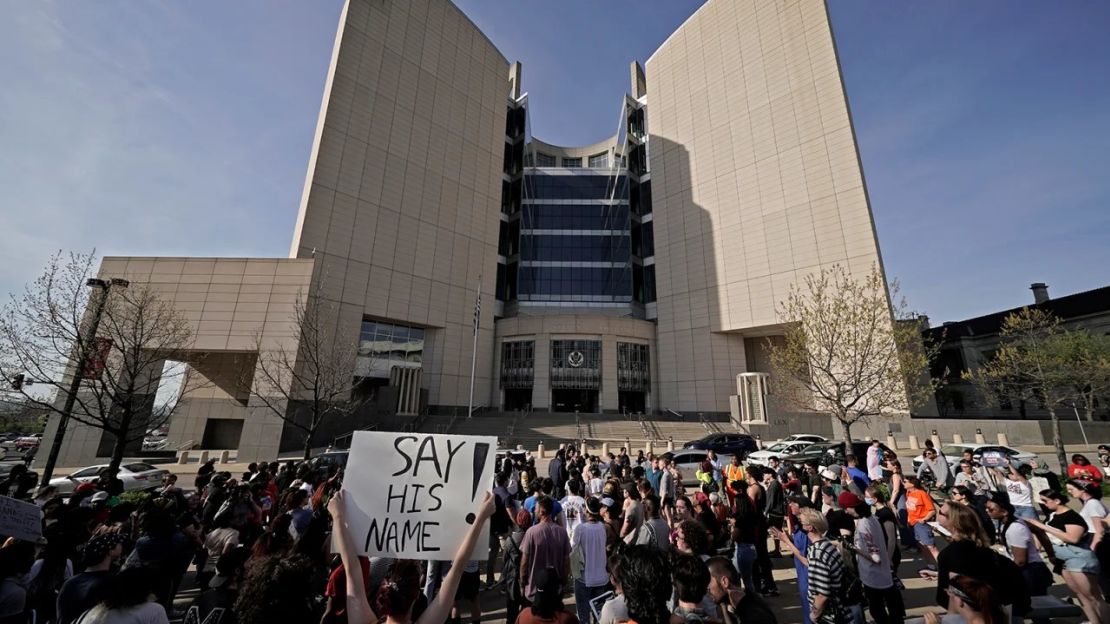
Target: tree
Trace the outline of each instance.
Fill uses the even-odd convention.
[[[767,339],[767,345],[776,379],[774,392],[799,409],[830,413],[841,425],[845,440],[851,442],[851,426],[879,417],[889,417],[927,402],[933,395],[937,383],[928,374],[930,364],[940,347],[922,342],[920,321],[908,313],[902,300],[895,309],[891,304],[897,293],[897,284],[892,284],[889,292],[877,265],[862,279],[853,278],[842,266],[836,265],[806,278],[803,285],[793,285],[785,301],[779,303],[779,316],[786,324],[785,336],[778,340]]]
[[[285,343],[270,344],[260,333],[255,336],[258,360],[253,376],[252,393],[259,403],[276,417],[299,430],[303,436],[303,458],[309,460],[314,439],[321,426],[330,419],[346,417],[355,412],[363,402],[351,398],[358,343],[341,339],[337,334],[339,304],[324,297],[322,279],[307,295],[301,294],[295,306],[291,322],[300,336],[296,346]]]
[[[1082,407],[1088,421],[1093,421],[1094,412],[1099,403],[1110,398],[1110,336],[1091,332],[1083,329],[1065,331],[1067,339],[1067,360],[1071,367],[1070,376],[1077,392],[1078,403],[1075,407]]]
[[[114,438],[109,467],[116,471],[129,444],[143,438],[147,429],[167,422],[181,397],[179,393],[168,406],[152,414],[158,390],[164,384],[173,385],[186,375],[186,367],[165,367],[166,361],[185,361],[191,355],[187,352],[193,337],[189,322],[155,291],[146,286],[96,280],[94,254],[69,254],[55,253],[42,275],[29,285],[21,296],[13,296],[0,314],[0,374],[7,381],[22,375],[23,383],[12,383],[12,389],[29,405],[106,432]],[[72,401],[72,407],[67,416],[65,406]]]
[[[974,382],[980,390],[981,397],[987,404],[997,404],[1005,399],[1036,402],[1048,412],[1051,420],[1054,447],[1061,467],[1065,469],[1068,464],[1062,440],[1059,420],[1056,411],[1062,406],[1072,406],[1083,397],[1081,346],[1084,341],[1061,326],[1059,319],[1050,313],[1036,308],[1024,308],[1009,315],[1003,320],[999,334],[1000,346],[991,358],[977,368],[963,373],[964,379]]]

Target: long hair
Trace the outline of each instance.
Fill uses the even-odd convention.
[[[986,624],[1003,624],[1009,620],[1003,614],[1002,607],[996,594],[992,588],[985,582],[963,575],[951,578],[950,587],[954,596],[962,601],[972,610],[982,615]]]
[[[947,504],[949,525],[953,540],[968,540],[983,548],[990,548],[991,542],[976,511],[967,506],[956,504]]]
[[[404,619],[410,612],[420,592],[420,581],[421,571],[419,565],[415,561],[398,559],[394,561],[390,566],[386,576],[377,591],[376,601],[377,611],[383,619],[391,615],[396,619]]]
[[[314,603],[306,588],[312,587],[315,580],[316,568],[309,559],[301,555],[270,556],[249,567],[247,577],[242,585],[235,606],[239,624],[271,624],[275,622],[300,622],[317,621],[319,616]]]
[[[668,624],[671,618],[666,603],[672,592],[670,566],[662,552],[650,545],[639,545],[624,549],[621,558],[619,581],[623,590],[630,618],[639,624]]]

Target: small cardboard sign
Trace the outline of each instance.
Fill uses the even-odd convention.
[[[0,496],[0,535],[10,536],[20,540],[35,542],[42,536],[42,516],[40,508],[36,505],[5,496]]]
[[[360,432],[354,433],[343,482],[348,504],[346,512],[352,536],[360,552],[370,556],[431,560],[451,560],[475,520],[474,510],[493,485],[496,437],[389,432]],[[488,548],[477,547],[471,558],[484,561]]]

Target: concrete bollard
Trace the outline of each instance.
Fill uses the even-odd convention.
[[[542,459],[544,456],[544,451],[545,451],[543,442],[540,442],[537,446],[537,452],[536,450],[537,458]]]
[[[935,448],[939,449],[941,446],[941,441],[939,436],[940,435],[934,434],[929,437],[932,441]]]
[[[625,444],[624,442],[624,447],[627,451],[631,451],[632,447],[630,439],[626,437]]]
[[[1004,446],[1009,446],[1008,435],[1005,433],[999,432],[997,435],[997,440],[999,445]]]
[[[208,461],[209,457],[209,455],[208,451],[201,451],[199,459],[199,463],[203,465],[204,464]]]
[[[610,450],[609,442],[603,442],[602,446],[601,453],[602,458],[607,458]]]
[[[653,441],[648,439],[645,443],[644,449],[645,455],[649,455],[653,453]]]
[[[975,437],[975,444],[985,444],[985,437],[982,433],[981,430],[977,430]]]
[[[954,433],[952,437],[953,437],[953,443],[957,445],[963,444],[963,439],[962,435],[958,433]]]
[[[667,451],[669,452],[673,452],[674,450],[674,443],[673,439],[669,439],[667,443]]]
[[[917,450],[920,448],[917,436],[912,434],[909,437],[909,448],[912,450]]]
[[[886,445],[892,450],[897,450],[897,446],[895,438],[893,435],[887,435],[886,440]]]
[[[178,464],[189,464],[189,451],[180,451],[178,459]]]
[[[230,450],[225,450],[220,453],[219,463],[224,464],[229,463],[230,455]]]

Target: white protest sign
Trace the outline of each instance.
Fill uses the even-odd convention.
[[[36,505],[5,496],[0,496],[0,535],[10,536],[20,540],[33,542],[38,540],[42,535],[41,509]]]
[[[370,556],[385,555],[398,558],[451,561],[474,520],[477,505],[492,488],[497,444],[496,437],[360,431],[354,434],[342,484],[348,503],[346,512],[352,538],[360,552]],[[484,560],[489,555],[483,539],[471,559]],[[488,528],[482,528],[481,536],[488,535]]]

